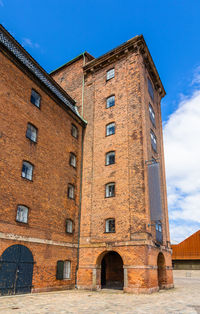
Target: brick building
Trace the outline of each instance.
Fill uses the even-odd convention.
[[[86,52],[51,73],[51,78],[1,26],[1,109],[3,120],[0,131],[0,141],[3,148],[1,158],[1,186],[3,190],[0,201],[2,201],[0,227],[0,255],[2,261],[11,245],[20,245],[22,252],[26,247],[32,252],[33,284],[32,291],[74,287],[90,289],[116,287],[128,292],[152,292],[162,288],[169,288],[173,286],[166,193],[160,102],[165,92],[143,37],[137,36],[102,56],[96,59]],[[28,210],[28,223],[18,222],[18,206],[20,211]],[[34,129],[37,136],[37,144],[26,138],[27,132],[32,133]],[[33,180],[29,180],[30,168],[31,164],[33,172]],[[41,109],[36,105],[39,94]],[[35,105],[30,102],[35,99]],[[85,119],[88,125],[85,129]]]

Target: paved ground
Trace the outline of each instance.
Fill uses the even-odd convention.
[[[25,314],[62,313],[78,313],[97,314],[110,313],[115,314],[120,313],[146,313],[161,314],[180,313],[178,314],[189,313],[200,314],[200,277],[180,277],[180,276],[175,279],[176,288],[171,290],[163,291],[149,295],[137,295],[125,294],[121,291],[102,290],[101,292],[88,292],[72,291],[56,292],[15,296],[0,297],[0,314],[6,314],[10,313],[17,314],[21,313]]]

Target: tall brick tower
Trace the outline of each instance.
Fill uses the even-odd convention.
[[[78,288],[97,289],[104,287],[123,287],[124,291],[131,292],[151,292],[156,291],[160,288],[169,288],[173,286],[166,191],[161,114],[160,104],[161,98],[166,94],[145,42],[143,36],[137,36],[96,59],[86,52],[51,73],[53,77],[76,101],[79,111],[88,122],[84,138],[82,192],[79,248],[79,254],[77,266],[77,284]]]

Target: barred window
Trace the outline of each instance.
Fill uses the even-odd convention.
[[[150,131],[151,143],[152,147],[155,152],[157,152],[157,140],[155,135],[153,131],[152,130]]]
[[[74,167],[75,169],[76,167],[76,158],[75,154],[71,153],[70,154],[70,165]]]
[[[109,198],[110,197],[114,197],[115,195],[115,183],[110,183],[106,184],[106,197]]]
[[[27,207],[23,205],[19,205],[18,204],[17,209],[16,221],[26,223],[28,222],[28,207]]]
[[[115,232],[115,219],[111,218],[112,219],[107,219],[106,222],[105,227],[105,231],[106,233],[110,233]]]
[[[114,122],[109,124],[106,126],[106,136],[112,135],[115,134],[115,123]]]
[[[71,220],[69,219],[67,219],[66,222],[66,233],[72,233],[73,231],[73,224]]]
[[[107,72],[107,80],[111,80],[109,79],[114,78],[115,74],[115,69],[113,69],[115,68],[111,69],[108,71]]]
[[[110,165],[115,163],[115,151],[111,151],[111,152],[106,153],[106,165]]]
[[[68,184],[68,198],[73,199],[75,198],[75,189],[74,185],[70,184]]]
[[[22,170],[22,177],[28,179],[28,180],[32,180],[33,172],[33,165],[26,161],[23,161]]]
[[[26,137],[30,139],[31,141],[36,142],[37,140],[37,128],[32,125],[33,124],[28,123],[26,133]]]
[[[32,88],[31,95],[31,103],[38,107],[39,108],[40,108],[41,96],[33,89]]]
[[[109,97],[108,97],[106,101],[106,108],[109,108],[115,105],[115,96],[114,95]]]

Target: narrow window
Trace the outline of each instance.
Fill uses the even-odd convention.
[[[115,153],[113,150],[112,152],[108,152],[106,155],[106,165],[110,165],[115,163]]]
[[[28,123],[26,133],[26,137],[30,139],[31,141],[36,142],[37,140],[37,128],[32,125],[33,124]]]
[[[106,222],[105,227],[105,231],[106,233],[110,233],[115,232],[115,219],[111,218],[113,219],[107,219]]]
[[[18,205],[17,210],[16,221],[26,223],[28,222],[28,207],[27,207],[23,205]]]
[[[150,119],[154,127],[155,125],[156,127],[155,120],[155,113],[150,103],[149,105],[149,111]]]
[[[28,162],[24,161],[23,160],[22,171],[22,177],[28,179],[28,180],[32,180],[33,172],[33,165]]]
[[[106,184],[106,197],[109,198],[110,197],[114,197],[115,195],[115,183],[110,183]]]
[[[71,273],[71,262],[69,261],[64,261],[63,274],[63,279],[70,279]]]
[[[31,103],[38,107],[39,108],[40,108],[41,96],[33,89],[32,88],[31,95]]]
[[[71,126],[71,135],[76,138],[78,138],[78,131],[77,127],[73,124]]]
[[[70,153],[70,165],[74,167],[75,169],[76,167],[76,156],[72,153]]]
[[[69,219],[67,219],[66,222],[66,233],[72,233],[73,231],[73,224],[71,220]]]
[[[115,69],[113,69],[115,68],[111,69],[108,71],[107,72],[107,80],[109,80],[113,78],[114,78],[115,74]]]
[[[153,131],[152,130],[150,131],[151,143],[152,147],[155,152],[157,152],[157,140],[155,135]]]
[[[151,82],[149,78],[148,79],[148,91],[150,96],[153,101],[154,99],[154,90]]]
[[[109,124],[106,126],[106,136],[112,135],[115,134],[115,123],[114,122]]]
[[[73,185],[71,184],[69,184],[68,187],[68,198],[73,199],[75,198],[75,189]]]
[[[109,97],[108,97],[106,101],[106,108],[109,108],[115,105],[115,96],[114,95]]]

